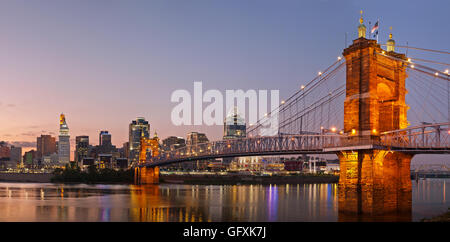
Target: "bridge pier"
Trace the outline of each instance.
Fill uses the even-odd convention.
[[[340,161],[340,173],[338,197],[340,219],[341,218],[345,219],[346,215],[353,215],[357,214],[363,216],[359,218],[376,218],[372,216],[391,214],[395,216],[399,215],[400,220],[410,221],[412,202],[412,191],[410,173],[410,163],[413,156],[409,154],[384,150],[363,150],[359,151],[343,151],[338,154]]]
[[[134,182],[136,185],[147,184],[159,184],[159,167],[136,167],[135,169],[134,178]]]

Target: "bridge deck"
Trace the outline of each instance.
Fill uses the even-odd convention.
[[[221,158],[253,156],[269,156],[284,155],[307,154],[334,154],[337,152],[347,150],[368,150],[372,149],[389,150],[415,154],[449,154],[450,150],[449,123],[426,125],[382,133],[378,136],[358,136],[331,134],[284,135],[264,137],[253,137],[205,143],[188,146],[167,152],[163,152],[157,157],[155,157],[150,161],[138,165],[147,167],[168,165],[174,163]]]

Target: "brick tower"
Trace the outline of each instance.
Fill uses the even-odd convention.
[[[412,155],[373,148],[377,146],[366,146],[366,148],[357,148],[366,145],[377,144],[380,132],[402,129],[407,127],[407,106],[405,102],[405,94],[406,64],[399,59],[406,59],[405,55],[394,52],[395,43],[392,39],[392,34],[388,46],[388,51],[384,51],[375,40],[365,39],[365,29],[361,16],[358,32],[359,37],[347,48],[343,52],[346,62],[346,97],[344,105],[344,132],[350,136],[348,140],[355,149],[338,152],[340,163],[339,198],[339,211],[344,213],[375,214],[382,214],[401,211],[411,212],[411,195],[410,162]]]

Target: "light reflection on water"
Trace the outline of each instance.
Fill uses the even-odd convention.
[[[180,221],[333,221],[338,221],[338,213],[337,184],[302,184],[280,185],[186,185],[166,184],[141,186],[127,185],[73,185],[22,183],[0,183],[0,221]],[[423,218],[438,215],[445,212],[450,205],[450,179],[427,179],[412,183],[412,220],[417,221]]]

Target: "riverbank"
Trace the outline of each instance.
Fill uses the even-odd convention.
[[[450,207],[447,212],[441,215],[428,219],[423,219],[422,222],[450,222]]]
[[[323,183],[334,183],[338,182],[339,177],[334,175],[312,174],[302,174],[287,176],[260,176],[237,174],[214,175],[194,174],[184,174],[180,175],[170,174],[160,174],[160,183],[191,184],[218,185],[253,184],[300,184]],[[36,183],[77,183],[100,184],[133,184],[133,173],[128,170],[120,171],[108,170],[91,170],[91,172],[83,172],[77,169],[68,169],[64,170],[59,170],[53,173],[0,173],[0,182],[13,182]]]
[[[0,181],[3,182],[17,182],[38,183],[47,183],[51,182],[51,178],[53,177],[53,174],[49,173],[0,173]]]
[[[224,185],[247,184],[300,184],[323,183],[337,183],[339,179],[339,176],[331,175],[327,175],[303,174],[287,176],[264,176],[242,175],[237,174],[217,175],[201,175],[185,174],[181,175],[167,174],[160,174],[160,183],[192,184],[213,185]]]

